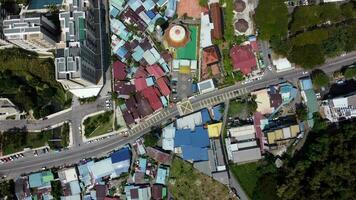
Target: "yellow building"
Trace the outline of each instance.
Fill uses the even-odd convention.
[[[209,138],[212,138],[219,137],[221,133],[222,126],[222,122],[218,123],[208,125],[208,130]]]

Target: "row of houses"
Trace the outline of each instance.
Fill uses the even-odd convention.
[[[96,161],[91,160],[89,161],[83,160],[76,166],[63,168],[56,170],[47,170],[31,174],[27,176],[20,177],[15,180],[15,192],[18,199],[45,199],[47,200],[54,199],[53,194],[54,191],[62,193],[61,200],[68,200],[95,199],[100,200],[111,199],[110,197],[106,198],[107,194],[107,187],[105,181],[115,178],[120,177],[123,173],[127,173],[130,169],[132,157],[130,147],[126,147],[112,153],[109,157]],[[55,186],[55,182],[60,185]]]
[[[162,149],[173,152],[187,161],[193,163],[193,166],[199,171],[211,177],[224,184],[228,184],[228,177],[226,169],[226,164],[224,160],[221,144],[219,138],[222,132],[221,111],[221,106],[218,105],[209,109],[205,109],[183,117],[176,120],[175,124],[171,124],[162,129]]]

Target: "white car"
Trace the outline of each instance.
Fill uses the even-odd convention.
[[[268,66],[268,70],[272,71],[273,70],[271,66]]]
[[[308,74],[308,71],[303,71],[302,74],[304,75]]]

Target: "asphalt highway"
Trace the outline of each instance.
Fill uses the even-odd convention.
[[[116,135],[93,143],[82,143],[82,144],[61,152],[52,152],[36,157],[23,158],[12,162],[0,165],[0,175],[7,175],[8,178],[13,178],[21,174],[39,170],[43,167],[49,167],[66,165],[70,165],[76,163],[84,158],[100,157],[105,155],[113,150],[117,149],[128,143],[132,142],[146,133],[150,131],[152,126],[161,124],[174,117],[178,116],[178,111],[176,106],[162,110],[152,117],[147,119],[129,131],[129,136],[125,137],[120,135]],[[189,98],[194,110],[198,110],[210,103],[202,104],[202,102],[211,102],[211,105],[224,102],[228,98],[234,98],[239,95],[239,92],[231,93],[235,91],[245,91],[245,93],[269,86],[280,82],[297,80],[297,79],[306,75],[303,70],[298,69],[272,75],[245,85],[237,84],[208,93]],[[0,121],[0,130],[6,130],[13,127],[26,127],[30,130],[33,128],[40,128],[45,127],[65,121],[72,118],[73,112],[68,112],[47,120],[35,121],[30,121],[27,123],[23,120],[16,120]],[[329,61],[318,68],[328,73],[338,70],[343,66],[349,65],[356,62],[356,51]],[[81,116],[101,109],[98,104],[94,105],[83,105],[79,108],[73,110]]]

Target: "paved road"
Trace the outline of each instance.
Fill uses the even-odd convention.
[[[51,167],[60,165],[77,163],[80,159],[85,158],[101,156],[114,149],[120,148],[121,146],[130,142],[150,131],[151,127],[153,126],[162,124],[173,118],[178,116],[178,111],[176,106],[166,109],[164,109],[147,119],[129,131],[129,137],[125,138],[116,135],[98,142],[87,144],[82,144],[81,146],[57,153],[51,153],[36,157],[36,159],[30,158],[24,158],[13,162],[0,165],[0,175],[6,175],[10,178],[16,177],[24,172],[29,172],[39,170],[43,167]],[[190,99],[191,104],[195,111],[205,107],[215,105],[236,97],[240,95],[246,94],[257,89],[266,87],[272,84],[275,84],[284,80],[292,80],[304,76],[302,70],[298,69],[292,71],[276,74],[274,78],[268,80],[264,79],[245,85],[238,84],[224,88],[205,94],[196,96]],[[43,127],[63,121],[65,119],[69,119],[70,114],[75,115],[71,112],[60,115],[53,119],[48,120],[48,122],[42,121],[36,121],[28,123],[21,121],[0,121],[0,127],[6,126],[7,129],[19,124],[30,128],[37,127]],[[342,66],[349,65],[356,62],[356,51],[354,53],[335,59],[320,67],[322,69],[328,73],[340,69]],[[81,115],[102,109],[100,108],[89,104],[79,108],[77,111]],[[283,77],[283,80],[279,79]]]

